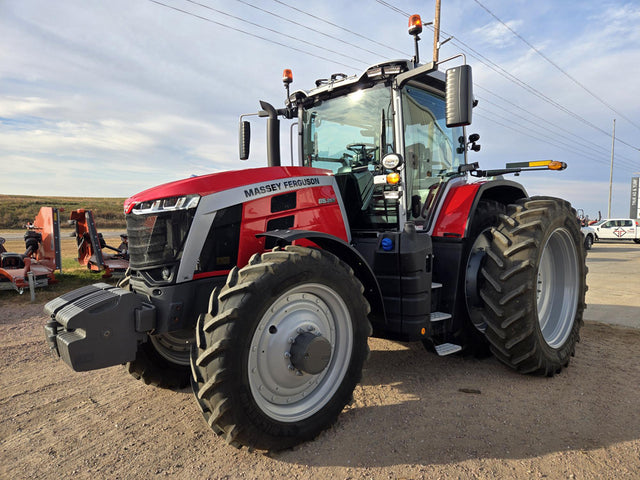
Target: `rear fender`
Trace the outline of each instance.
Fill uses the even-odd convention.
[[[506,205],[520,198],[528,197],[527,193],[523,186],[516,182],[505,180],[493,180],[495,181],[480,182],[453,186],[445,197],[433,230],[433,237],[460,239],[465,238],[468,234],[468,229],[472,222],[479,201],[485,199],[498,201]]]

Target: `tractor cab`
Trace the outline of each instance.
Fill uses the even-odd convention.
[[[312,91],[293,93],[298,105],[298,127],[300,134],[300,161],[302,165],[328,169],[334,173],[343,197],[350,225],[352,230],[376,230],[403,229],[406,222],[413,222],[419,230],[429,230],[436,199],[449,179],[462,176],[460,166],[465,164],[466,148],[464,126],[447,127],[445,93],[445,76],[436,70],[398,82],[398,77],[403,74],[411,75],[414,69],[411,61],[394,61],[370,67],[362,76],[317,82],[319,86]]]

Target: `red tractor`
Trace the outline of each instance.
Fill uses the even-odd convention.
[[[289,93],[290,75],[284,77],[288,97],[280,110],[263,101],[258,116],[267,118],[268,167],[211,174],[170,183],[134,195],[125,202],[130,259],[130,272],[118,288],[103,284],[84,287],[49,302],[44,308],[50,318],[45,328],[50,348],[75,370],[82,371],[125,363],[130,373],[148,383],[166,387],[184,387],[190,380],[198,403],[210,427],[232,445],[271,450],[285,448],[310,439],[333,423],[351,398],[368,354],[368,336],[423,343],[440,354],[491,351],[498,359],[519,372],[551,376],[567,366],[577,343],[585,304],[586,276],[585,253],[576,213],[564,199],[528,196],[523,186],[501,176],[527,169],[562,169],[567,165],[550,161],[508,165],[504,170],[484,171],[466,160],[469,150],[478,150],[478,135],[466,135],[474,103],[470,67],[464,64],[441,73],[436,62],[420,65],[414,60],[379,63],[354,78],[339,74],[317,81],[315,89]],[[291,119],[296,124],[297,166],[280,166],[279,118]],[[250,133],[248,122],[240,123],[241,158],[247,158]]]

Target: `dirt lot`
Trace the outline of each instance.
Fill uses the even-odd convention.
[[[606,321],[639,328],[640,322],[640,246],[633,244],[599,244],[588,254],[589,282],[587,321],[571,367],[554,378],[525,377],[512,372],[492,359],[474,360],[452,357],[438,358],[421,347],[371,339],[372,354],[352,405],[343,412],[336,425],[315,440],[288,451],[271,455],[229,447],[208,429],[188,391],[165,391],[147,387],[126,374],[120,366],[91,373],[75,373],[49,355],[44,341],[42,303],[22,307],[6,301],[13,292],[0,292],[0,334],[3,340],[0,386],[0,478],[147,478],[151,477],[196,478],[354,478],[640,478],[640,330],[600,323]]]

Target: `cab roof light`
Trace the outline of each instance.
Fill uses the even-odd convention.
[[[369,68],[366,73],[369,78],[372,78],[384,76],[389,76],[396,75],[403,72],[407,68],[400,64],[391,64],[389,65],[377,66]]]
[[[290,69],[284,69],[283,72],[283,78],[282,80],[285,85],[291,84],[293,81],[293,77],[292,70]]]
[[[367,76],[370,78],[381,76],[383,73],[382,67],[375,67],[367,70]]]
[[[293,77],[292,70],[290,69],[284,69],[283,72],[283,76],[282,80],[286,91],[286,102],[288,108],[290,105],[290,85],[293,81]]]
[[[408,28],[408,33],[411,35],[418,35],[422,33],[423,27],[422,21],[420,15],[415,14],[409,17]]]
[[[384,73],[388,75],[393,75],[401,73],[402,69],[402,65],[390,65],[384,67]]]

